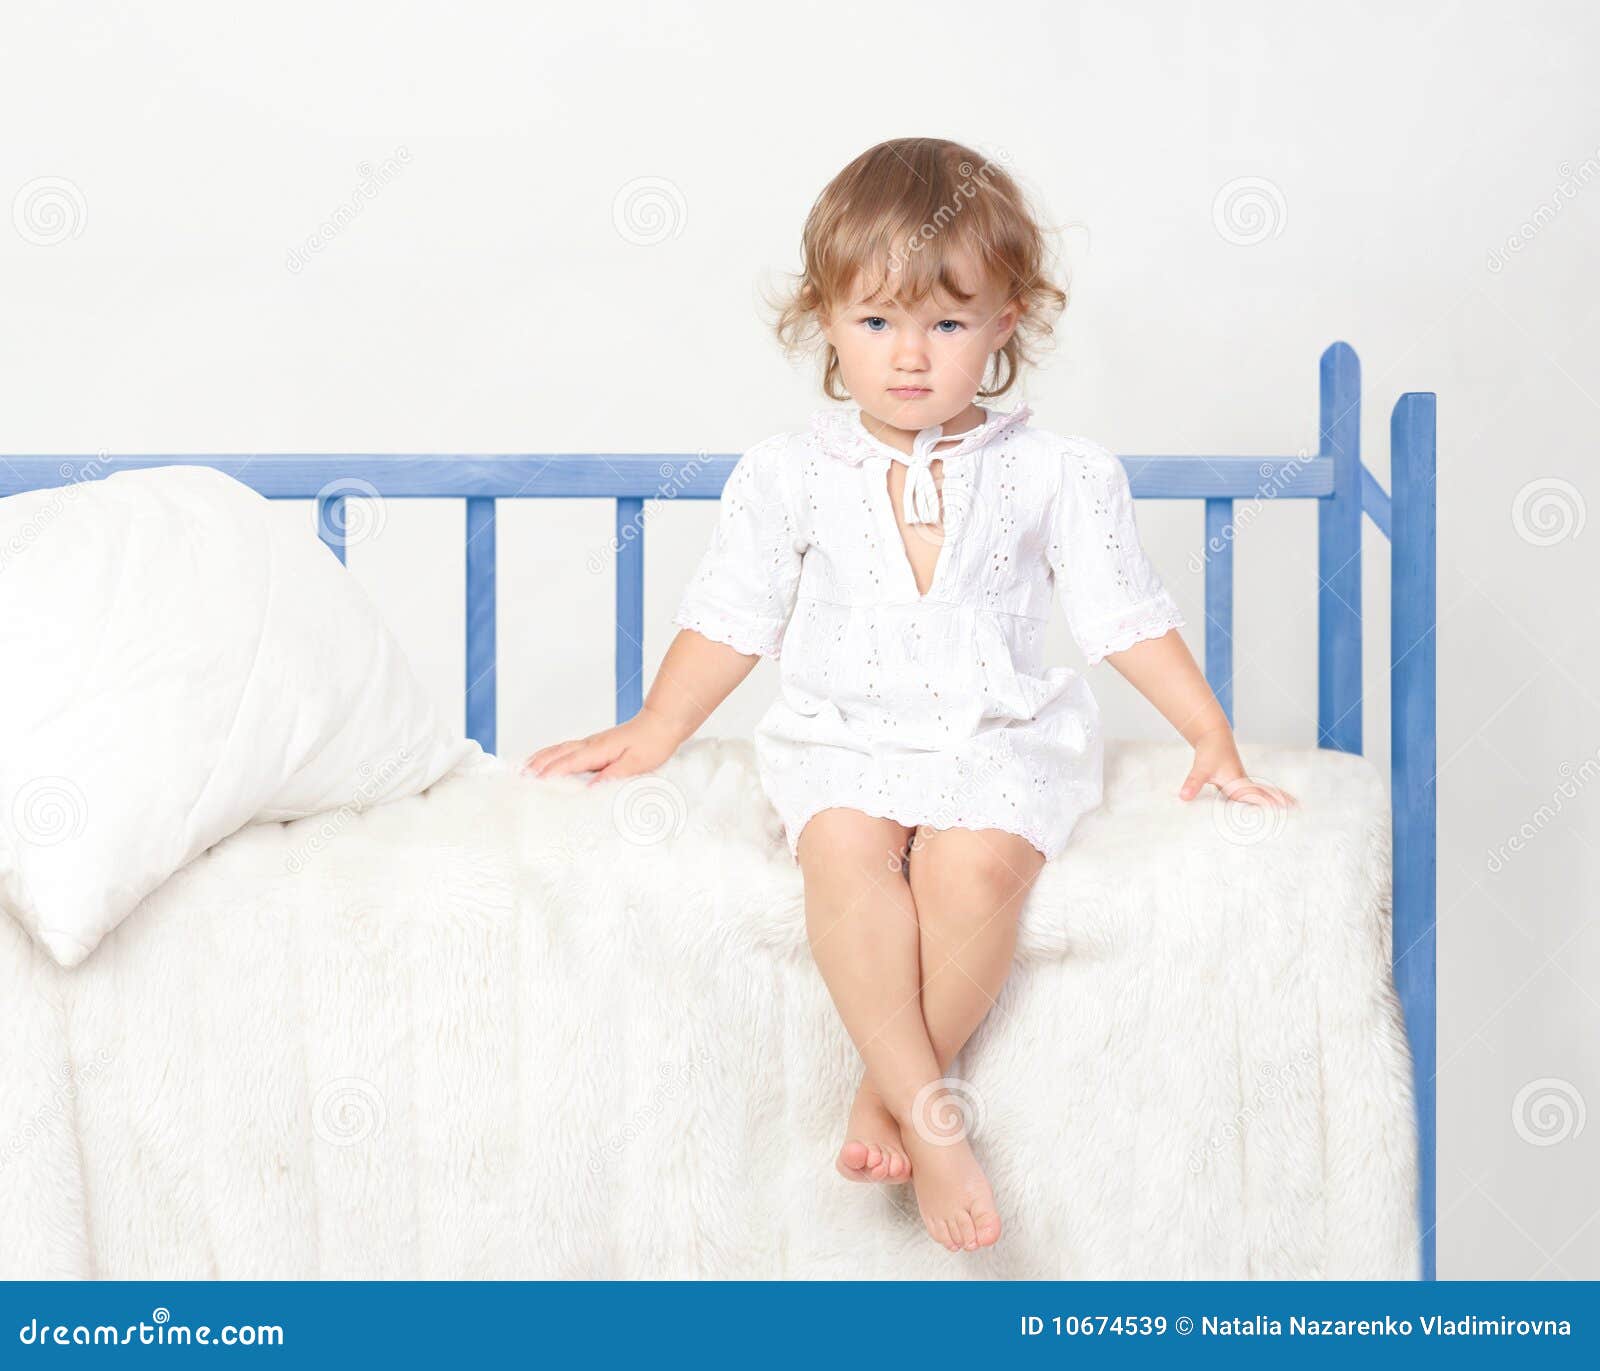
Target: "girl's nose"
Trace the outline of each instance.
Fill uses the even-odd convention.
[[[925,343],[916,330],[904,330],[899,333],[894,354],[894,361],[897,366],[908,371],[920,370],[926,365],[927,351]]]

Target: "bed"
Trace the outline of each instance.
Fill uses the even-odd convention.
[[[56,964],[17,923],[0,918],[0,985],[8,1021],[0,1068],[0,1276],[8,1278],[1434,1278],[1434,396],[1402,395],[1391,418],[1392,494],[1359,461],[1359,364],[1341,342],[1321,357],[1321,449],[1315,457],[1127,457],[1135,496],[1204,500],[1207,538],[1205,672],[1231,720],[1233,501],[1267,496],[1318,500],[1319,737],[1305,749],[1240,744],[1246,766],[1299,794],[1304,813],[1241,832],[1225,807],[1178,805],[1167,782],[1188,764],[1182,744],[1108,743],[1106,799],[1038,880],[1021,922],[1017,971],[962,1059],[982,1118],[974,1134],[1008,1223],[995,1250],[953,1255],[927,1242],[905,1187],[851,1186],[830,1171],[856,1062],[805,945],[800,878],[758,786],[749,742],[697,737],[656,773],[610,787],[520,778],[495,753],[495,507],[498,499],[602,496],[617,502],[616,717],[642,703],[644,500],[717,497],[735,459],[632,454],[11,458],[0,461],[0,497],[148,467],[205,466],[269,498],[316,499],[318,534],[341,561],[346,500],[460,496],[467,508],[465,735],[479,746],[415,794],[352,811],[246,824],[183,863],[72,968]],[[1362,755],[1360,533],[1366,516],[1392,541],[1392,772],[1389,785]],[[1155,842],[1173,858],[1159,866],[1132,860]]]

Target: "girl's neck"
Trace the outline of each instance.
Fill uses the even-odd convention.
[[[862,408],[860,421],[874,437],[897,450],[910,454],[913,450],[914,440],[919,430],[902,429],[881,421]],[[966,409],[942,425],[942,438],[956,438],[983,423],[986,417],[983,409],[970,401]]]

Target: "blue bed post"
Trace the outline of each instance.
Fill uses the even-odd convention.
[[[1360,455],[1360,369],[1355,351],[1343,341],[1331,344],[1322,354],[1320,377],[1320,454],[1334,459],[1334,494],[1318,501],[1319,590],[1318,595],[1319,657],[1318,746],[1358,754],[1363,752],[1361,582],[1362,485]]]
[[[616,573],[615,688],[615,722],[620,725],[637,714],[642,704],[642,665],[644,558],[643,498],[620,497],[616,500],[615,529],[618,547]]]
[[[466,734],[489,753],[494,753],[497,745],[496,568],[495,500],[491,497],[468,497],[466,503]]]
[[[1394,972],[1412,1050],[1419,1138],[1421,1258],[1423,1280],[1436,1280],[1436,1059],[1437,1037],[1436,970],[1436,467],[1436,396],[1429,392],[1402,394],[1391,418],[1391,725],[1393,830],[1395,857],[1393,937]]]

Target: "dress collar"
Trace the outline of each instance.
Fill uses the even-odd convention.
[[[1032,412],[1024,402],[1008,412],[985,408],[986,419],[972,428],[948,437],[953,446],[935,449],[943,437],[941,424],[921,430],[915,435],[912,453],[904,453],[871,434],[862,422],[860,406],[817,410],[812,416],[811,427],[825,452],[854,466],[870,458],[889,459],[905,463],[908,469],[902,506],[906,524],[939,522],[939,496],[928,465],[934,458],[944,461],[981,449],[1010,430],[1025,424]]]
[[[1025,402],[1009,412],[985,408],[986,420],[970,429],[950,436],[951,446],[933,450],[942,437],[942,426],[937,425],[917,432],[911,453],[903,453],[871,434],[862,422],[860,406],[817,410],[811,417],[811,427],[829,453],[851,464],[858,464],[869,457],[888,457],[911,466],[924,465],[935,457],[943,459],[960,455],[986,445],[1014,426],[1025,424],[1031,414],[1031,408]]]

